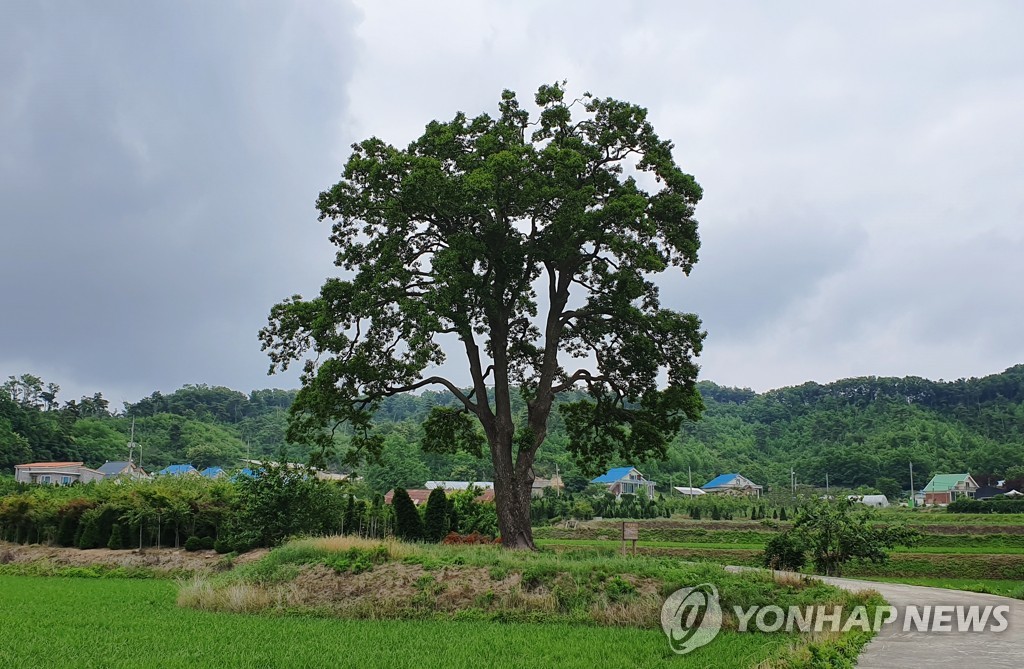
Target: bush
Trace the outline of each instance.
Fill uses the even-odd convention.
[[[115,523],[112,527],[110,537],[107,543],[107,548],[113,550],[120,550],[124,548],[123,539],[122,527],[119,523]]]
[[[999,514],[1024,513],[1024,499],[1003,498],[997,497],[989,500],[977,500],[965,498],[958,499],[946,506],[946,511],[950,513],[985,514]]]
[[[184,550],[191,552],[200,550],[202,547],[202,542],[200,538],[196,536],[191,536],[184,542]]]
[[[223,539],[217,539],[213,545],[213,549],[219,554],[226,554],[232,552],[234,549],[231,543]]]
[[[344,519],[344,501],[337,487],[307,474],[305,470],[271,466],[266,466],[251,476],[239,477],[236,484],[238,492],[237,510],[228,520],[224,528],[226,539],[235,550],[247,550],[254,547],[269,547],[278,545],[291,535],[340,533]]]
[[[435,488],[430,494],[426,506],[424,521],[424,537],[426,541],[436,543],[441,541],[448,532],[448,504],[446,494],[442,488]]]
[[[791,532],[782,532],[772,537],[766,545],[763,556],[763,563],[765,567],[775,570],[794,571],[800,571],[806,563],[805,551],[796,538]]]
[[[80,524],[80,533],[77,545],[81,549],[90,549],[99,548],[103,542],[101,536],[101,521],[102,511],[98,509],[94,508],[83,513]]]
[[[208,550],[213,549],[215,544],[214,538],[208,536],[200,538],[200,545],[201,549]]]
[[[395,533],[401,539],[408,541],[417,541],[423,539],[423,525],[419,513],[407,492],[404,488],[395,488],[392,503],[396,517],[396,524]]]

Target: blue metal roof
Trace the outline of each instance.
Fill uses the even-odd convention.
[[[208,467],[200,472],[202,476],[209,478],[215,478],[220,475],[224,473],[224,469],[220,467]]]
[[[256,478],[257,472],[249,468],[243,468],[235,473],[230,479],[231,482],[237,482],[238,479],[242,477],[249,478]],[[264,471],[262,468],[257,471],[261,472]]]
[[[627,477],[631,471],[636,467],[628,466],[626,467],[622,467],[610,469],[607,473],[592,480],[591,483],[613,483]]]
[[[726,485],[734,481],[739,474],[735,473],[723,474],[713,479],[701,487],[704,489],[719,487]]]
[[[194,467],[190,464],[174,464],[168,466],[156,473],[156,475],[181,475],[191,473],[197,473]]]

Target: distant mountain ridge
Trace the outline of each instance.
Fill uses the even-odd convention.
[[[831,485],[909,488],[910,462],[919,488],[932,473],[969,471],[982,481],[1024,475],[1024,367],[1023,363],[985,377],[935,382],[917,377],[858,377],[822,384],[811,382],[761,393],[703,381],[698,384],[707,409],[702,420],[686,424],[662,461],[635,463],[650,479],[685,486],[689,470],[695,485],[726,472],[739,472],[761,484],[788,486],[793,469],[799,482],[824,486],[826,475]],[[221,386],[189,385],[169,394],[156,393],[126,406],[124,413],[110,415],[100,394],[62,405],[44,391],[40,380],[37,391],[16,385],[0,395],[0,471],[11,472],[15,463],[37,460],[81,460],[96,467],[107,460],[125,459],[131,418],[135,417],[136,441],[142,446],[143,464],[155,469],[174,462],[230,466],[246,455],[275,456],[281,449],[294,390],[257,390],[247,394]],[[374,486],[421,483],[428,479],[490,479],[489,463],[466,455],[427,455],[418,449],[422,422],[432,407],[456,402],[448,392],[431,391],[384,400],[375,419],[386,443],[382,461],[362,468]],[[539,476],[558,471],[579,482],[588,475],[570,458],[562,422],[556,412],[536,467]],[[339,438],[339,451],[345,448],[345,436]],[[302,457],[293,445],[291,458]]]

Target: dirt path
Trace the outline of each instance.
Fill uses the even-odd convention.
[[[47,562],[63,566],[73,566],[106,565],[114,567],[145,567],[168,571],[176,570],[197,571],[208,569],[216,569],[218,564],[223,562],[223,556],[211,550],[188,552],[183,549],[161,548],[114,550],[103,548],[87,550],[39,545],[19,545],[0,541],[0,563],[22,563]],[[262,549],[238,556],[232,563],[241,564],[258,559],[267,553]]]
[[[857,667],[864,669],[905,669],[909,667],[976,667],[980,669],[1019,669],[1024,666],[1024,601],[993,595],[938,588],[830,577],[816,577],[828,583],[851,591],[876,590],[899,612],[899,623],[883,626],[878,634],[863,650],[858,659]],[[973,606],[1008,606],[1008,628],[1000,632],[990,630],[962,632],[955,630],[956,613],[952,614],[954,631],[917,631],[912,625],[909,631],[904,631],[905,607],[946,606]],[[730,567],[730,571],[740,570]]]

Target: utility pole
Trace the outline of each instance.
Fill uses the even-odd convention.
[[[691,468],[688,464],[688,488],[689,494],[692,500],[693,496],[692,475]]]
[[[827,471],[825,474],[826,482],[826,497],[828,497],[829,491],[829,479]]]
[[[795,479],[796,481],[795,473],[795,469],[791,468],[791,492],[794,496],[795,494]]]
[[[135,417],[132,418],[130,438],[128,445],[129,449],[129,464],[133,463],[133,456],[134,450],[136,446],[134,439]],[[141,462],[141,455],[140,460]]]
[[[913,468],[912,461],[909,462],[910,476],[910,508],[914,508],[916,503],[916,492],[914,487],[913,476]]]

